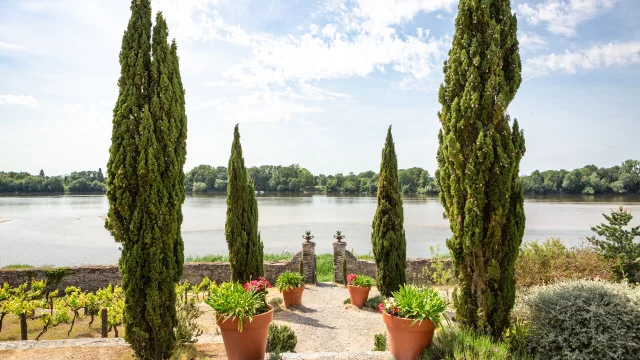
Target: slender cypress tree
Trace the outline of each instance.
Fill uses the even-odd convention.
[[[258,208],[253,184],[247,174],[243,158],[238,125],[234,129],[234,135],[228,167],[227,200],[227,216],[225,226],[225,233],[228,246],[232,280],[241,282],[245,282],[263,275],[263,247],[258,230]]]
[[[170,357],[175,344],[174,328],[177,323],[175,307],[176,298],[175,285],[182,273],[183,249],[180,227],[182,220],[181,206],[184,199],[183,171],[186,145],[186,116],[184,112],[184,91],[179,80],[177,57],[174,46],[170,47],[167,41],[168,31],[163,16],[158,13],[151,43],[151,8],[148,0],[133,0],[131,5],[132,15],[124,37],[120,56],[121,72],[119,83],[120,93],[114,110],[112,143],[107,171],[108,177],[107,195],[111,206],[105,224],[117,241],[122,243],[122,254],[119,262],[125,296],[124,323],[127,341],[140,359],[164,359]]]
[[[440,197],[453,234],[447,242],[453,261],[455,275],[460,283],[454,295],[456,318],[464,326],[499,338],[509,323],[509,315],[514,303],[515,291],[514,266],[523,235],[525,223],[522,185],[518,182],[519,162],[525,151],[524,138],[515,119],[512,128],[506,111],[521,82],[521,65],[516,35],[517,25],[516,17],[511,11],[509,0],[460,0],[453,43],[444,67],[445,78],[439,92],[439,98],[442,108],[438,115],[442,125],[439,135],[439,148],[437,154],[439,169],[435,174],[440,190]]]
[[[372,244],[377,270],[376,276],[378,289],[383,296],[389,296],[406,282],[406,240],[403,225],[403,205],[398,186],[398,176],[397,159],[390,126],[389,125],[385,146],[383,150],[378,183],[377,199],[378,204],[372,226]]]

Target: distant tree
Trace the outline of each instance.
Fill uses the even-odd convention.
[[[43,169],[41,169],[39,175],[41,177],[45,177],[45,173],[44,173]]]
[[[228,247],[232,281],[237,281],[243,283],[263,275],[263,247],[258,230],[258,210],[253,183],[248,177],[243,158],[238,125],[234,129],[234,135],[228,167],[227,200],[227,213],[225,227],[225,233]]]
[[[100,182],[105,182],[104,176],[102,172],[102,170],[103,169],[99,168],[97,176],[97,180]]]
[[[640,242],[634,242],[635,237],[640,237],[640,225],[626,230],[633,217],[629,210],[621,206],[616,210],[612,210],[610,215],[603,214],[608,223],[601,223],[591,228],[597,235],[606,237],[603,239],[598,239],[594,236],[586,238],[590,243],[594,245],[603,256],[616,261],[616,272],[620,278],[627,277],[633,282],[638,278],[634,275],[640,271]]]
[[[372,226],[372,234],[371,238],[373,251],[377,269],[376,276],[378,289],[382,295],[388,297],[402,285],[406,282],[405,270],[406,266],[406,239],[403,224],[403,204],[398,188],[398,178],[397,159],[390,125],[389,127],[382,155],[377,197],[378,204]]]

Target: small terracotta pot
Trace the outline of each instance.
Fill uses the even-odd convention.
[[[433,322],[429,320],[423,320],[421,323],[417,322],[412,326],[414,320],[395,317],[382,312],[383,320],[386,326],[388,336],[389,348],[391,354],[397,360],[415,360],[425,348],[430,347],[435,330],[435,326]]]
[[[238,331],[238,320],[233,318],[226,320],[218,319],[216,324],[220,327],[228,360],[241,360],[252,359],[261,360],[265,358],[268,330],[269,326],[273,319],[273,309],[271,306],[268,312],[255,316],[251,322],[245,321],[242,332]]]
[[[365,304],[368,297],[369,292],[371,288],[369,287],[360,287],[348,285],[349,292],[351,304],[361,309]]]
[[[282,292],[284,300],[285,307],[288,308],[292,305],[300,305],[302,302],[302,297],[304,289],[304,285],[299,287],[287,290],[283,292]]]

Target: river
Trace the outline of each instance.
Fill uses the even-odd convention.
[[[119,247],[104,227],[104,218],[109,204],[105,196],[8,196],[0,198],[0,267],[10,264],[50,265],[115,264],[120,255]],[[299,251],[303,232],[309,230],[315,235],[316,253],[332,252],[333,233],[340,229],[346,236],[347,248],[365,254],[371,251],[370,240],[371,224],[376,208],[376,198],[369,196],[328,196],[324,195],[288,196],[260,195],[258,201],[260,214],[259,226],[266,252]],[[640,196],[615,197],[597,196],[547,196],[525,199],[526,227],[524,240],[543,240],[556,236],[569,245],[579,244],[592,234],[590,227],[604,220],[601,215],[620,205],[628,206],[635,214],[640,213]],[[186,255],[225,254],[227,250],[224,234],[226,200],[224,196],[187,197],[183,207],[184,217],[182,228]],[[404,197],[404,210],[408,257],[425,257],[430,255],[429,247],[439,245],[442,252],[446,252],[445,239],[450,236],[448,222],[442,218],[443,209],[437,197],[415,197]],[[637,225],[640,216],[632,222]]]

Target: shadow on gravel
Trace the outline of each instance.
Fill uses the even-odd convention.
[[[337,284],[328,282],[318,282],[316,286],[320,288],[332,288],[337,287]]]
[[[283,311],[275,314],[274,319],[283,322],[287,322],[319,328],[336,329],[335,327],[325,325],[320,322],[316,319],[310,318],[296,312],[290,311]],[[311,311],[315,312],[316,310]]]

